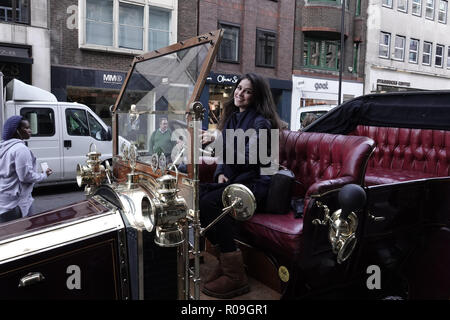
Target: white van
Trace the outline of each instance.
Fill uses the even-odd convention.
[[[76,182],[76,167],[78,163],[84,163],[91,143],[95,143],[96,149],[102,154],[101,161],[110,160],[112,156],[112,138],[111,129],[88,107],[82,104],[66,102],[58,102],[55,96],[49,92],[14,79],[6,85],[5,101],[1,100],[2,105],[0,119],[0,131],[5,120],[14,115],[20,115],[29,120],[32,133],[31,138],[26,143],[37,159],[37,163],[46,162],[53,172],[41,185]]]
[[[308,126],[308,125],[322,116],[335,107],[337,105],[316,105],[303,107],[298,108],[297,113],[295,124],[296,128],[291,128],[291,130],[301,130]]]

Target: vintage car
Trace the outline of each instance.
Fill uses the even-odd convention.
[[[450,139],[448,132],[450,93],[407,93],[360,97],[337,107],[303,131],[279,130],[279,153],[272,158],[284,171],[290,170],[295,177],[285,184],[289,211],[282,213],[256,208],[254,197],[244,185],[232,184],[223,193],[224,212],[236,218],[239,231],[237,242],[243,252],[249,275],[261,284],[254,292],[266,289],[275,294],[264,296],[275,299],[328,299],[332,298],[401,299],[448,299],[450,295],[450,278],[447,271],[450,266],[450,204],[446,193],[450,188],[448,158]],[[113,110],[113,162],[102,162],[94,144],[86,147],[87,161],[77,166],[77,182],[85,186],[86,200],[33,216],[11,221],[0,225],[0,299],[182,299],[207,299],[201,292],[202,269],[207,269],[211,250],[203,235],[209,227],[200,224],[199,183],[211,181],[217,159],[204,149],[198,138],[205,110],[198,100],[223,34],[222,29],[135,57]],[[172,132],[172,152],[152,151],[151,136],[166,119]],[[279,202],[280,198],[269,198],[267,202]],[[260,296],[245,295],[246,300]]]

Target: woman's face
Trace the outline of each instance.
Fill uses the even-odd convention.
[[[243,79],[238,85],[235,90],[234,93],[234,104],[239,108],[241,112],[245,110],[253,101],[253,94],[254,96],[253,87],[251,81],[248,79]]]
[[[29,139],[31,136],[31,130],[29,122],[26,120],[22,120],[18,130],[20,135],[20,138],[23,140]]]

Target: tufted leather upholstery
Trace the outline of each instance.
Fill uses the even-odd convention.
[[[444,176],[450,176],[450,132],[442,130],[412,129],[408,128],[394,128],[359,125],[352,134],[355,135],[369,137],[375,141],[376,145],[373,155],[370,159],[366,173],[365,181],[366,185],[373,185],[390,183],[425,178]]]
[[[294,173],[298,182],[294,187],[293,193],[294,197],[304,197],[305,201],[304,215],[307,215],[307,207],[312,195],[316,195],[339,188],[348,183],[354,183],[361,184],[364,176],[366,164],[374,146],[373,140],[366,137],[335,135],[323,133],[306,132],[283,130],[280,134],[280,164],[291,169]],[[301,250],[301,240],[303,228],[303,218],[295,218],[293,212],[283,215],[268,214],[260,211],[249,220],[240,224],[240,231],[243,238],[252,244],[266,249],[276,256],[281,255],[289,260]],[[210,170],[201,165],[200,173],[205,170]],[[270,199],[271,202],[277,199]]]

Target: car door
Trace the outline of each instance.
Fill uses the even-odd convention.
[[[63,175],[65,180],[76,180],[76,166],[80,163],[85,163],[86,159],[86,155],[89,151],[90,144],[93,142],[90,132],[86,110],[75,106],[74,107],[64,106],[63,123]]]
[[[60,129],[57,124],[58,114],[58,110],[53,106],[46,105],[18,104],[15,111],[29,121],[32,134],[30,139],[25,142],[33,153],[37,160],[38,172],[42,172],[40,165],[41,162],[46,162],[53,172],[43,183],[60,180],[62,176],[62,167],[60,141]]]

